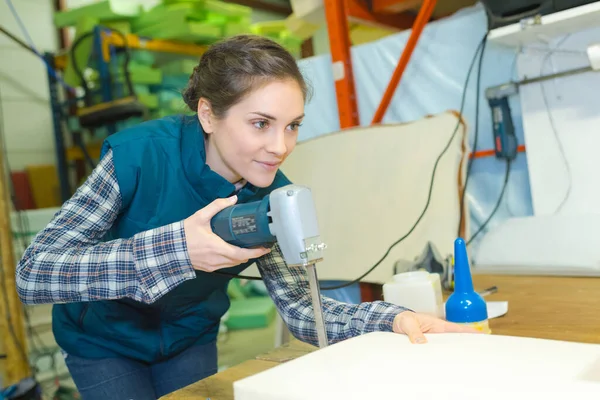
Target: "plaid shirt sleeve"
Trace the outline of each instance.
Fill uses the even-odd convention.
[[[303,267],[288,267],[281,254],[280,248],[275,245],[270,253],[257,261],[257,265],[270,295],[288,327],[293,335],[300,340],[318,346],[318,340],[314,315],[308,280]],[[328,340],[331,344],[366,333],[376,331],[392,331],[393,321],[396,315],[409,309],[381,301],[365,302],[356,305],[341,302],[322,296],[322,303]]]
[[[130,238],[101,242],[102,238],[114,223],[121,209],[121,197],[113,163],[112,152],[109,151],[94,170],[88,179],[62,207],[45,229],[38,233],[25,252],[16,269],[16,281],[19,297],[24,304],[59,303],[117,299],[126,297],[145,303],[152,303],[185,280],[196,278],[188,254],[182,221],[139,233]]]

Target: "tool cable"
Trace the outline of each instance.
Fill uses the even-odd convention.
[[[416,221],[407,233],[391,245],[389,247],[382,257],[368,270],[356,279],[338,285],[326,287],[321,287],[321,290],[333,290],[347,287],[359,282],[379,266],[387,257],[393,248],[407,238],[416,228],[424,216],[429,207],[431,201],[436,171],[440,161],[451,145],[461,125],[460,116],[455,128],[451,136],[443,150],[438,156],[434,165],[431,177],[430,182],[427,200],[422,212]],[[482,51],[487,39],[487,32],[481,40],[471,61],[465,82],[461,99],[461,103],[459,111],[459,115],[462,116],[465,104],[468,85],[477,57]]]
[[[43,55],[37,50],[29,33],[18,13],[11,0],[5,0],[5,1],[18,25],[29,44],[27,44],[17,38],[5,29],[0,26],[0,31],[6,35],[18,44],[31,52],[42,60],[54,78],[62,84],[66,89],[72,93],[75,93],[75,88],[67,84],[57,73],[55,69],[51,66]]]
[[[492,211],[488,217],[466,243],[467,246],[471,244],[471,243],[486,227],[495,215],[497,212],[502,202],[506,189],[507,189],[510,176],[510,170],[512,164],[510,160],[506,160],[506,169],[505,176],[502,188],[495,206]]]
[[[481,51],[479,54],[479,62],[477,75],[476,92],[475,123],[473,146],[472,154],[476,152],[478,146],[479,126],[480,86],[482,66],[482,63],[487,42],[488,31],[484,37]],[[472,167],[475,161],[475,158],[468,157],[467,168],[464,185],[462,191],[459,206],[460,210],[459,219],[459,225],[457,235],[457,237],[460,237],[462,232],[465,207],[465,200],[469,179],[471,175]]]

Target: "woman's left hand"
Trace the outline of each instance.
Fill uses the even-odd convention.
[[[406,334],[412,343],[422,344],[427,342],[424,333],[483,333],[473,328],[468,326],[453,323],[425,314],[417,313],[410,311],[405,311],[400,313],[394,318],[393,327],[393,331],[396,333]]]

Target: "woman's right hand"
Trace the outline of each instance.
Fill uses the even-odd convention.
[[[201,271],[212,272],[224,268],[236,266],[246,262],[251,259],[260,257],[269,253],[270,249],[263,248],[253,249],[247,249],[234,246],[226,242],[213,232],[211,226],[210,221],[217,213],[226,208],[235,204],[237,200],[236,196],[218,199],[203,208],[184,220],[184,228],[187,247],[190,259],[194,268]]]

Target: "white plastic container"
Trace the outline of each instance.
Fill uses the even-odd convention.
[[[392,282],[389,282],[383,285],[383,295],[385,301],[394,304],[408,308],[416,312],[428,314],[443,319],[445,315],[440,278],[439,274],[422,271],[412,271],[395,275]]]

